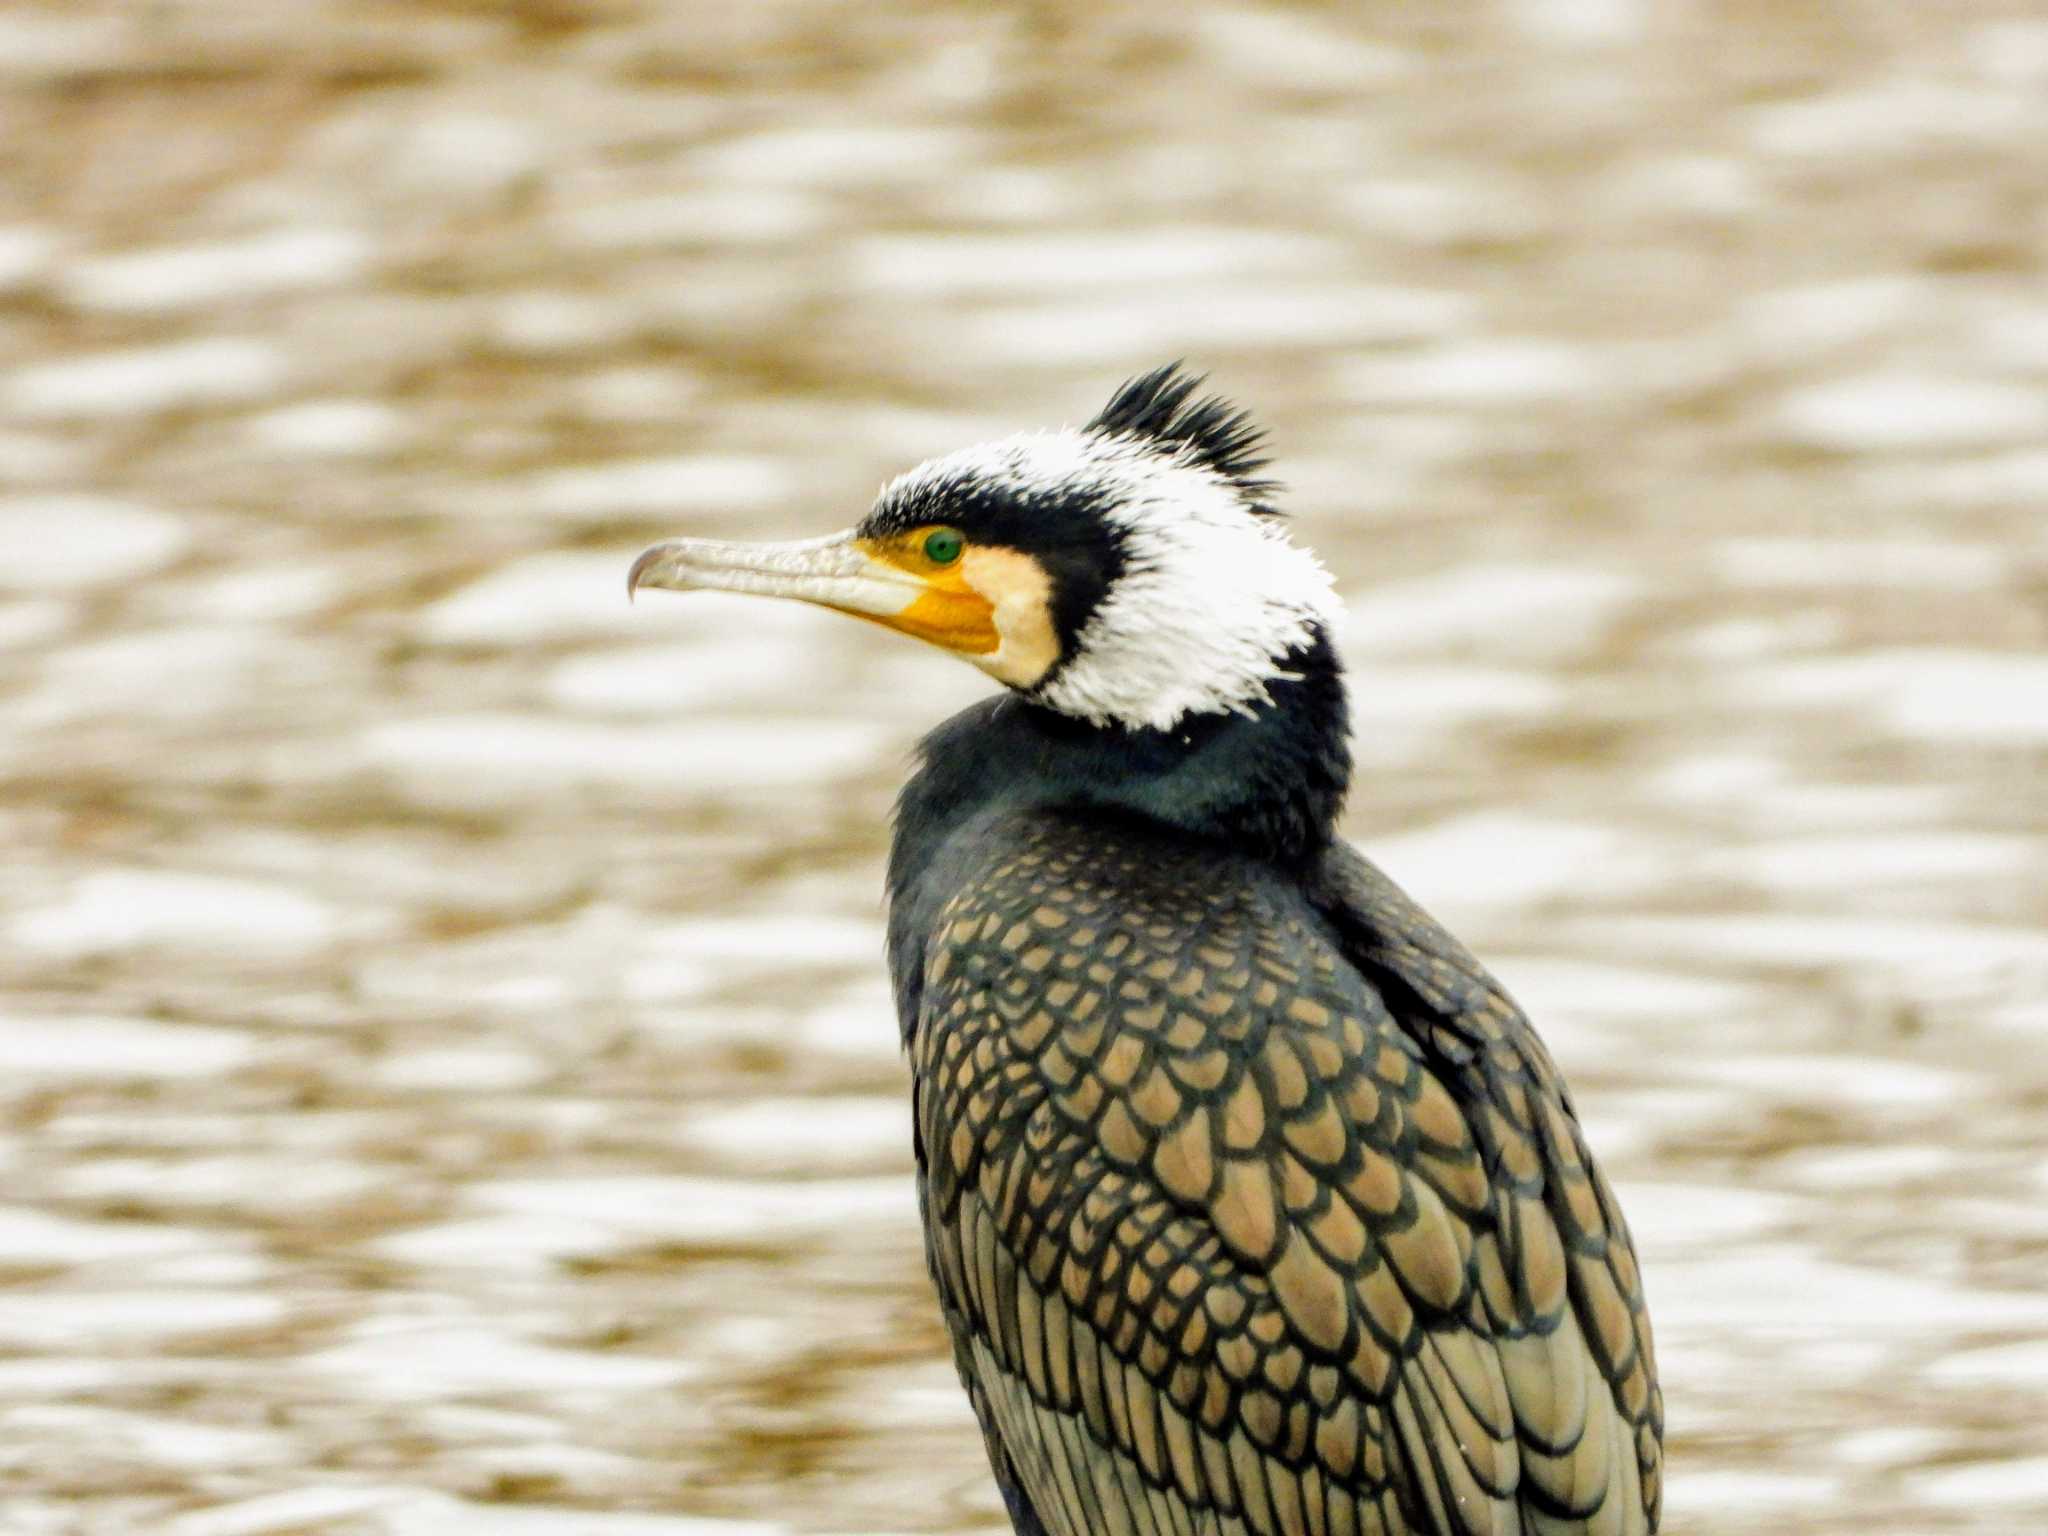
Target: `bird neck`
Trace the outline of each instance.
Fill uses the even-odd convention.
[[[1252,857],[1290,863],[1317,855],[1330,838],[1349,782],[1348,710],[1340,665],[1325,635],[1316,630],[1307,645],[1279,660],[1265,700],[1246,713],[1192,715],[1167,730],[1098,727],[1010,694],[972,707],[932,732],[921,745],[922,766],[899,798],[890,884],[899,895],[915,882],[952,832],[985,814],[1037,809],[1075,811],[1136,819]]]

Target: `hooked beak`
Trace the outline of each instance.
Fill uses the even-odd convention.
[[[648,547],[633,563],[626,578],[629,599],[642,587],[676,590],[717,590],[802,600],[861,617],[970,656],[994,652],[1000,644],[990,600],[968,583],[958,569],[919,570],[912,555],[894,542],[865,540],[849,532],[816,539],[767,544],[681,538]]]

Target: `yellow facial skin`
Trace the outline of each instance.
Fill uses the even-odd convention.
[[[939,528],[931,526],[856,544],[871,558],[915,575],[926,589],[899,615],[877,616],[882,623],[958,653],[999,680],[1026,689],[1042,679],[1058,659],[1059,648],[1051,614],[1051,582],[1039,561],[1014,549],[966,544],[958,558],[941,565],[924,552],[927,539]]]
[[[855,547],[870,559],[916,576],[923,589],[902,611],[891,615],[861,614],[877,622],[971,658],[985,656],[998,650],[1003,642],[994,618],[995,600],[972,581],[975,550],[970,544],[958,558],[942,566],[923,551],[925,543],[937,526],[919,528],[881,538],[854,540]]]

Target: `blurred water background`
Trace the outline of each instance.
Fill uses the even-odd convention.
[[[1335,8],[767,3],[13,0],[0,26],[0,1532],[678,1536],[998,1530],[1003,1521],[928,1298],[909,1185],[905,1080],[878,951],[886,811],[917,733],[987,686],[968,669],[863,625],[729,599],[623,601],[627,559],[656,536],[816,534],[852,522],[886,474],[984,435],[1086,418],[1122,376],[1183,354],[1269,421],[1300,529],[1342,576],[1362,763],[1347,830],[1500,969],[1562,1058],[1643,1249],[1670,1410],[1670,1532],[2036,1532],[2048,1526],[2048,28],[2039,4],[1576,0]]]

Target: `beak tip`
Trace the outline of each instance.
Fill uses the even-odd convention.
[[[642,552],[634,561],[629,569],[626,579],[626,588],[629,604],[635,599],[638,587],[649,568],[664,552],[664,546],[657,545]]]

